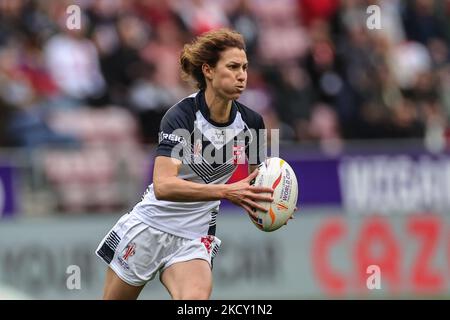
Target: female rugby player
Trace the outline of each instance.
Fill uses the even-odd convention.
[[[257,165],[264,160],[260,155],[265,143],[258,133],[266,127],[260,115],[236,101],[246,87],[248,63],[243,38],[240,34],[228,29],[221,29],[198,36],[192,43],[185,45],[180,57],[180,64],[183,77],[189,77],[196,82],[199,91],[183,99],[167,111],[161,122],[157,152],[154,165],[153,183],[148,188],[142,199],[131,212],[122,216],[99,245],[96,254],[108,264],[103,299],[136,299],[144,286],[159,273],[161,281],[173,299],[209,299],[212,288],[212,261],[221,243],[215,235],[217,215],[221,199],[226,199],[243,208],[248,214],[253,215],[253,209],[267,210],[256,202],[263,201],[271,202],[273,190],[269,188],[251,186],[251,182],[257,175]],[[237,167],[237,159],[242,152],[248,160],[250,176],[231,185],[226,183]]]

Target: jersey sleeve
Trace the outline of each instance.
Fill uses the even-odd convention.
[[[183,112],[180,107],[175,106],[167,111],[161,121],[158,136],[158,146],[156,152],[156,156],[165,156],[175,158],[182,160],[190,141],[190,136],[192,124],[189,123],[190,117]]]
[[[251,138],[248,145],[246,149],[246,155],[249,165],[258,165],[266,159],[267,153],[267,136],[263,119],[259,114],[254,114],[250,121],[248,122],[249,128],[251,132]]]

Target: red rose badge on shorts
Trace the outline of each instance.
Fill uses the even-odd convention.
[[[203,237],[202,236],[201,241],[204,245],[208,253],[209,254],[210,254],[211,248],[211,243],[213,242],[214,238],[214,236],[209,235],[205,237]]]
[[[136,244],[135,243],[132,243],[128,244],[122,257],[125,261],[128,260],[129,257],[134,255],[135,253]]]
[[[119,262],[122,267],[128,270],[130,269],[128,262],[128,259],[135,254],[136,248],[136,244],[132,242],[127,245],[124,250],[123,250],[121,255],[117,256],[117,258]]]

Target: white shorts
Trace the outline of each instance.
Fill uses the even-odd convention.
[[[221,242],[217,237],[209,235],[193,240],[179,237],[153,228],[141,221],[132,214],[124,214],[103,239],[96,250],[96,255],[100,257],[122,280],[131,285],[140,286],[155,278],[158,271],[161,273],[167,268],[175,263],[198,259],[206,260],[212,268],[212,260],[217,253]]]

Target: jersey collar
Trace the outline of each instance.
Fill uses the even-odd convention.
[[[201,112],[203,116],[208,122],[217,127],[225,127],[231,125],[234,121],[236,117],[237,111],[237,107],[235,101],[232,101],[232,103],[230,115],[230,120],[225,123],[218,123],[210,119],[210,114],[209,109],[206,102],[204,90],[200,90],[196,96],[195,97],[195,102],[197,109]]]

